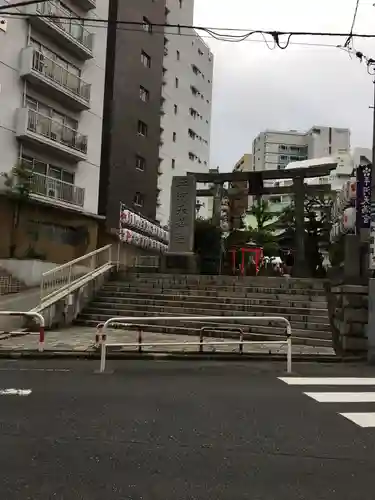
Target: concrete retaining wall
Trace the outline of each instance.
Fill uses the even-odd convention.
[[[110,278],[112,271],[108,271],[107,273],[102,274],[71,294],[60,300],[51,306],[39,312],[44,316],[46,324],[46,328],[62,328],[70,325],[87,304],[90,302],[106,281]]]

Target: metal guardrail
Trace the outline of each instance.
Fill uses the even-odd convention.
[[[39,313],[31,311],[26,312],[16,311],[0,311],[0,316],[20,316],[34,318],[38,320],[39,326],[39,343],[38,348],[39,352],[43,352],[44,348],[45,336],[45,321],[43,316]]]
[[[112,245],[108,245],[67,263],[43,273],[40,288],[40,294],[41,302],[55,294],[57,291],[60,292],[64,289],[69,287],[76,280],[87,277],[103,267],[116,262],[116,251]]]
[[[280,345],[284,343],[287,347],[287,373],[292,373],[292,333],[290,321],[283,317],[251,316],[157,316],[149,317],[145,316],[139,317],[126,317],[114,317],[109,319],[104,323],[98,324],[96,338],[99,343],[101,349],[99,373],[105,373],[106,361],[107,347],[138,347],[138,352],[142,346],[146,347],[163,346],[167,347],[178,346],[197,346],[203,350],[203,345],[217,346],[230,345],[237,345],[242,346],[252,344],[264,344],[264,341],[245,341],[240,332],[240,340],[211,341],[205,342],[202,338],[205,328],[209,330],[209,327],[203,327],[203,333],[201,329],[200,341],[176,342],[143,342],[141,329],[139,331],[138,338],[138,342],[108,343],[107,340],[106,330],[110,324],[114,324],[131,325],[135,323],[144,322],[146,318],[148,322],[192,321],[190,320],[205,321],[213,321],[226,322],[234,319],[246,321],[270,321],[283,323],[286,327],[286,337],[285,341],[271,341],[266,343],[274,343]]]

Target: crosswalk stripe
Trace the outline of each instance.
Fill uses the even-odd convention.
[[[349,385],[356,386],[354,385],[370,386],[375,385],[375,378],[349,377],[278,377],[278,379],[284,382],[289,385],[314,385],[318,386],[329,385],[335,385],[342,386]]]
[[[0,396],[3,395],[10,395],[23,396],[27,396],[31,394],[32,390],[28,389],[16,389],[10,388],[12,389],[0,389]]]
[[[317,392],[304,392],[304,394],[317,401],[323,403],[358,403],[375,402],[375,392],[327,392],[323,393]]]
[[[365,412],[367,413],[340,413],[340,415],[348,419],[359,426],[363,428],[371,428],[375,427],[375,413],[369,412]]]

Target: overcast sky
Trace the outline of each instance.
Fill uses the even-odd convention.
[[[291,45],[285,50],[269,50],[265,43],[248,42],[229,43],[214,41],[207,41],[215,54],[215,69],[212,126],[211,167],[220,166],[221,170],[231,170],[235,162],[245,153],[251,153],[253,138],[263,129],[308,129],[313,125],[322,125],[351,128],[351,146],[370,147],[372,134],[372,110],[373,92],[372,77],[368,75],[365,65],[338,48],[312,47]],[[200,26],[242,28],[286,31],[290,30],[301,31],[349,32],[354,12],[355,0],[196,0],[195,24]],[[375,0],[360,0],[355,32],[375,33]],[[344,44],[345,39],[309,37],[293,37],[291,42],[326,43],[334,45]],[[375,59],[375,40],[360,40],[354,42],[355,48]],[[250,40],[259,39],[259,35],[253,35]]]

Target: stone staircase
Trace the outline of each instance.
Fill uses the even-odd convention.
[[[331,347],[332,341],[326,298],[322,281],[287,278],[208,276],[179,276],[155,274],[130,274],[120,273],[111,281],[107,282],[94,299],[75,321],[77,325],[94,326],[114,316],[145,316],[144,320],[133,326],[123,326],[128,330],[141,328],[144,332],[167,333],[198,336],[202,327],[212,328],[211,336],[238,337],[238,333],[225,331],[229,327],[243,329],[247,340],[271,341],[285,338],[285,328],[280,322],[270,321],[257,321],[250,324],[234,317],[243,315],[260,316],[283,316],[291,322],[293,339],[294,344]],[[146,321],[149,316],[234,316],[230,322],[192,320],[186,321],[171,321],[164,323],[154,323]]]
[[[25,284],[20,281],[16,278],[12,276],[9,272],[4,269],[0,267],[0,296],[5,295],[13,294],[22,291],[26,288]]]

